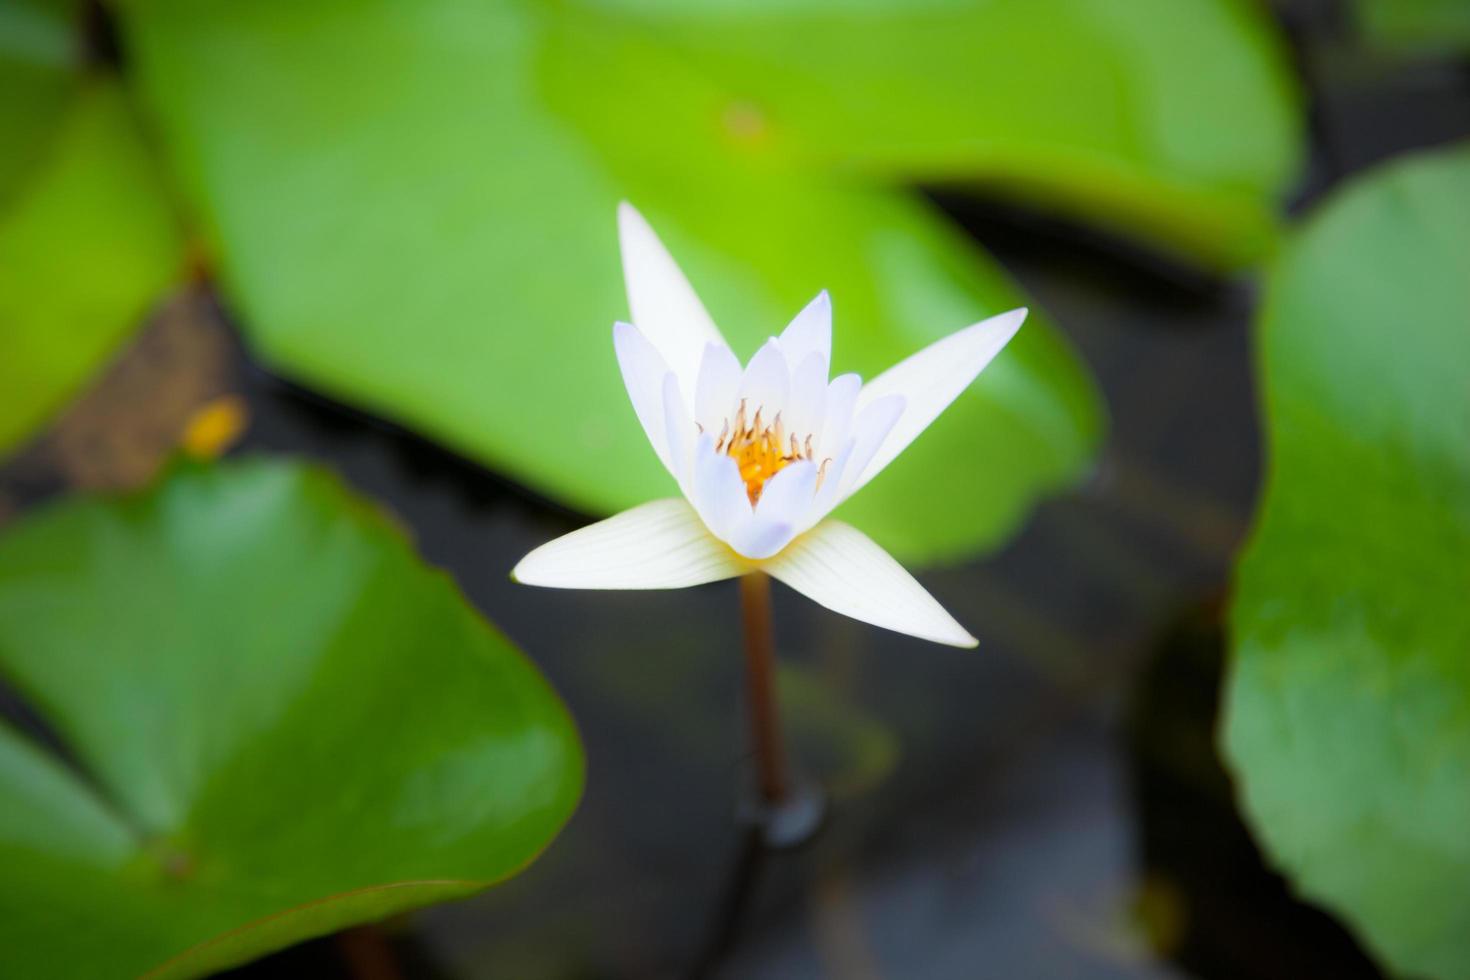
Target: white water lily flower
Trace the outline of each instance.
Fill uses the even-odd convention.
[[[855,373],[830,379],[831,303],[824,290],[776,337],[769,338],[743,369],[674,261],[637,210],[624,203],[619,210],[620,241],[633,324],[614,325],[614,348],[633,407],[655,451],[675,480],[684,497],[653,501],[554,540],[528,554],[511,573],[519,583],[564,588],[639,589],[687,587],[761,570],[830,609],[872,624],[945,644],[968,647],[977,643],[896,561],[860,531],[825,516],[877,475],[957,397],[1018,331],[1027,310],[1013,310],[967,327],[918,352],[864,385]]]

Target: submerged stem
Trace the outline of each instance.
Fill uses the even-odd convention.
[[[740,581],[746,661],[746,701],[755,753],[760,792],[765,803],[772,805],[780,804],[786,799],[790,787],[781,735],[775,687],[775,671],[769,578],[763,573],[756,570],[743,576]]]

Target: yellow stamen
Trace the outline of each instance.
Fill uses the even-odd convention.
[[[788,443],[779,411],[770,425],[763,424],[760,407],[756,410],[753,420],[747,427],[746,420],[746,404],[743,399],[735,415],[733,431],[727,419],[715,448],[717,452],[722,452],[735,460],[752,506],[758,501],[766,483],[779,471],[794,461],[809,458],[811,454],[811,437],[806,437],[806,451],[802,451],[796,434],[790,434]]]
[[[825,480],[827,474],[828,468],[832,461],[830,457],[823,460],[818,469],[815,486],[815,489],[819,490]]]

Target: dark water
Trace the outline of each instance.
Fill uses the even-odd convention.
[[[923,575],[926,586],[982,639],[978,653],[928,645],[835,617],[778,586],[775,625],[787,683],[789,736],[801,765],[831,788],[832,809],[823,833],[801,850],[769,854],[752,843],[733,818],[748,776],[741,715],[738,604],[733,582],[670,593],[573,593],[515,587],[506,572],[528,549],[584,521],[400,431],[336,407],[274,379],[237,352],[222,377],[247,395],[253,419],[244,450],[300,454],[324,461],[403,518],[428,561],[450,570],[472,601],[522,645],[564,695],[584,735],[589,764],[586,800],[556,845],[524,875],[480,897],[388,924],[381,933],[316,941],[235,972],[234,976],[489,978],[715,977],[960,978],[1068,977],[1343,978],[1378,976],[1348,933],[1324,914],[1292,900],[1287,886],[1264,867],[1240,821],[1213,743],[1222,649],[1220,622],[1232,557],[1247,533],[1261,467],[1248,326],[1256,298],[1252,283],[1211,281],[1072,226],[946,193],[935,199],[991,249],[1070,336],[1104,388],[1112,432],[1091,482],[1042,506],[1010,546],[985,560]],[[1396,152],[1470,134],[1470,72],[1464,62],[1368,58],[1343,36],[1335,4],[1291,4],[1288,24],[1312,98],[1313,156],[1297,209],[1350,173]],[[56,490],[24,474],[22,500]]]

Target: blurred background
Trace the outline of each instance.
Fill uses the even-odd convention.
[[[1298,383],[1274,362],[1319,341],[1266,344],[1262,331],[1308,321],[1292,277],[1315,252],[1353,241],[1355,222],[1311,219],[1379,168],[1470,136],[1470,6],[1453,0],[949,0],[336,3],[0,0],[0,712],[10,728],[86,772],[88,752],[20,650],[42,630],[5,540],[70,500],[153,487],[179,455],[205,467],[256,456],[319,463],[375,504],[549,680],[573,717],[585,752],[585,794],[560,836],[524,873],[479,895],[279,948],[227,975],[386,978],[838,977],[842,978],[1470,976],[1464,896],[1436,934],[1406,925],[1439,886],[1416,891],[1414,861],[1467,872],[1464,796],[1433,790],[1436,834],[1371,822],[1405,876],[1367,882],[1391,907],[1314,870],[1313,846],[1260,828],[1291,808],[1262,790],[1254,810],[1241,802],[1256,743],[1220,735],[1232,646],[1259,636],[1232,586],[1261,503],[1271,445],[1285,453],[1305,424],[1273,437],[1267,382]],[[538,543],[668,489],[620,388],[607,327],[624,315],[612,206],[625,197],[646,212],[742,357],[823,287],[834,294],[836,368],[872,374],[933,338],[1024,301],[1035,311],[1019,339],[946,419],[843,515],[892,549],[981,642],[978,652],[944,649],[837,617],[779,586],[775,595],[782,706],[794,760],[831,798],[825,828],[799,850],[768,852],[734,818],[748,782],[735,584],[644,594],[518,588],[507,570]],[[1440,335],[1422,356],[1455,436],[1469,423],[1470,231],[1459,226],[1412,255],[1412,237],[1387,242],[1460,298],[1407,316],[1438,314]],[[1448,555],[1470,538],[1465,442],[1426,493],[1445,506]],[[1459,671],[1433,680],[1457,720],[1470,694],[1461,624],[1425,645],[1459,652]],[[1337,840],[1324,814],[1359,807],[1300,775],[1315,840]],[[1452,230],[1470,197],[1462,151],[1457,172],[1425,198]],[[1465,723],[1435,730],[1436,780],[1466,772]],[[41,914],[5,945],[51,949],[46,929],[83,928],[92,912]],[[64,911],[69,900],[11,867],[8,901]],[[1375,628],[1353,627],[1395,656],[1421,638]],[[1360,401],[1384,404],[1415,386],[1380,392],[1349,375]],[[1313,720],[1302,707],[1283,731],[1305,743]],[[157,961],[206,935],[160,939]],[[1307,613],[1272,636],[1327,627]],[[1333,509],[1328,483],[1304,508]],[[368,724],[394,731],[393,702]],[[0,817],[0,839],[31,845]]]

